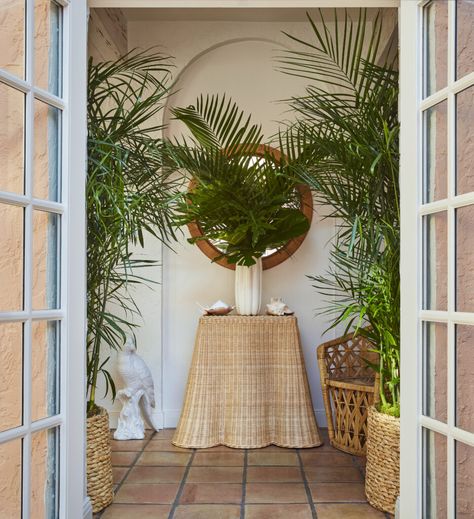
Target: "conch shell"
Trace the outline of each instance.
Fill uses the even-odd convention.
[[[270,303],[266,305],[268,315],[279,316],[289,315],[293,315],[295,313],[283,302],[282,298],[271,298]]]

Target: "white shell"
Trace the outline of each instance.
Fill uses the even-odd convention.
[[[203,310],[204,315],[225,315],[231,312],[235,308],[232,306],[230,306],[222,300],[219,300],[212,305],[213,306],[206,307],[198,303],[197,303],[199,307]]]
[[[267,314],[277,316],[292,315],[294,312],[283,302],[282,298],[271,298],[270,303],[266,305],[267,309]]]
[[[212,310],[228,308],[231,306],[221,300],[219,300],[216,302],[211,306],[206,309],[211,310]]]

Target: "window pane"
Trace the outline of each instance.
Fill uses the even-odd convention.
[[[447,519],[447,442],[445,437],[430,430],[423,429],[423,471],[424,493],[423,505],[424,510],[423,515],[424,519]]]
[[[21,207],[0,203],[0,249],[2,253],[0,257],[0,311],[17,311],[22,309],[23,303],[23,239],[24,211]]]
[[[424,308],[432,310],[447,310],[447,212],[441,212],[430,215],[424,216],[424,247],[425,253],[424,258],[425,268],[424,291]]]
[[[448,3],[444,0],[434,0],[424,9],[425,37],[425,74],[424,72],[425,83],[424,88],[425,96],[428,96],[441,89],[447,85],[447,73],[448,23]]]
[[[470,205],[456,210],[456,273],[457,283],[456,292],[457,310],[464,312],[474,312],[474,271],[472,267],[474,255],[474,205]]]
[[[25,97],[23,93],[0,82],[0,114],[2,114],[2,122],[0,126],[0,162],[2,169],[0,176],[0,190],[23,194],[24,188],[24,115]]]
[[[474,326],[464,325],[456,325],[456,425],[463,429],[474,433],[474,401],[473,397],[474,391],[474,380],[473,376],[474,370]]]
[[[32,518],[45,519],[56,519],[58,508],[57,504],[58,492],[58,443],[59,437],[57,429],[49,429],[51,430],[37,432],[32,435],[31,454],[31,476],[30,515]]]
[[[6,430],[12,428],[22,425],[23,397],[22,385],[23,381],[22,365],[23,361],[23,324],[18,322],[10,323],[0,323],[0,431]]]
[[[25,0],[10,0],[3,4],[0,10],[0,50],[0,68],[21,78],[24,78],[25,50]]]
[[[474,447],[464,444],[460,442],[456,442],[456,519],[472,519],[474,516]]]
[[[54,415],[59,412],[58,381],[59,353],[58,343],[59,339],[59,323],[56,321],[34,321],[32,324],[32,405],[31,412],[33,421]]]
[[[22,495],[22,439],[16,439],[0,445],[0,508],[2,518],[9,519],[21,519],[22,503],[21,505]]]
[[[60,54],[61,32],[61,9],[56,3],[49,0],[35,0],[35,39],[34,43],[35,49],[35,84],[41,88],[47,90],[56,95],[60,95],[60,66],[61,58]]]
[[[460,78],[474,71],[474,42],[473,38],[474,16],[474,2],[471,0],[457,0],[457,72],[457,78]]]
[[[58,187],[60,156],[60,137],[59,133],[60,129],[60,119],[61,113],[59,109],[48,105],[40,101],[35,101],[34,147],[34,196],[37,198],[58,201],[58,197],[59,191]]]
[[[424,161],[424,173],[425,179],[424,202],[431,202],[436,200],[445,199],[447,196],[447,102],[444,101],[424,111],[424,128],[426,143],[426,147]]]
[[[456,95],[456,122],[457,126],[456,131],[457,191],[458,195],[474,191],[474,170],[473,166],[474,160],[474,135],[473,131],[474,111],[474,87],[470,87]]]
[[[423,394],[424,398],[423,413],[427,416],[434,418],[446,423],[447,421],[447,325],[443,323],[430,323],[426,322],[424,325],[424,346],[423,350],[424,362],[424,390]]]
[[[51,213],[39,211],[34,211],[33,216],[33,309],[50,309],[57,308],[59,303],[58,298],[59,282],[58,278],[59,272],[59,216]]]

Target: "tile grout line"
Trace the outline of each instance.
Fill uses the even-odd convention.
[[[299,449],[295,449],[298,459],[301,473],[306,494],[311,510],[312,518],[317,519],[317,514],[315,505],[313,501],[311,492],[306,475],[303,464],[301,456]]]
[[[242,496],[240,512],[240,519],[245,519],[246,489],[247,479],[248,457],[248,451],[249,450],[245,449],[244,454],[244,461],[242,481]]]
[[[111,451],[114,452],[137,452],[137,455],[131,465],[127,467],[126,466],[127,470],[120,482],[115,486],[113,493],[113,500],[111,504],[114,504],[115,498],[121,488],[125,482],[133,468],[135,467],[137,462],[156,433],[157,435],[157,431],[154,431],[143,446],[141,450],[137,451]],[[100,519],[105,511],[109,508],[107,507],[97,514],[98,515],[94,514],[94,519]],[[133,440],[126,440],[129,441],[135,441]],[[112,466],[112,471],[114,467],[113,465]],[[114,440],[116,441],[122,441],[120,440]],[[116,468],[121,466],[115,466]]]
[[[171,508],[170,512],[167,519],[173,519],[177,507],[178,507],[181,496],[183,492],[190,469],[196,453],[196,449],[193,449],[190,458],[188,462],[180,484],[174,501]]]

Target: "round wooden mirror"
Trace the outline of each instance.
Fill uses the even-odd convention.
[[[289,241],[283,246],[275,250],[267,250],[262,259],[263,270],[275,267],[293,255],[303,242],[307,233]],[[205,255],[217,264],[230,269],[235,269],[235,265],[228,263],[225,257],[218,258],[222,255],[222,251],[218,248],[218,244],[207,240],[199,240],[195,243]],[[298,184],[296,187],[299,197],[301,211],[307,218],[311,225],[313,215],[313,198],[310,188],[304,184]],[[256,157],[264,158],[270,154],[275,161],[279,162],[283,156],[279,150],[265,145],[260,145],[255,152]],[[203,233],[198,222],[188,223],[188,227],[191,237],[202,237]],[[191,179],[188,189],[192,191],[195,182]]]

